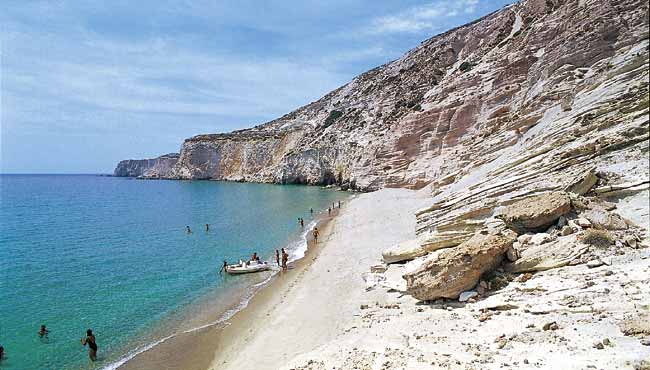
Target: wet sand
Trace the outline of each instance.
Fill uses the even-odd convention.
[[[339,209],[334,209],[331,215],[320,218],[317,225],[320,231],[319,242],[315,243],[310,233],[307,239],[308,247],[304,257],[290,263],[288,271],[278,273],[264,286],[259,289],[250,300],[247,306],[225,322],[187,333],[180,333],[173,337],[136,356],[118,368],[120,370],[204,370],[210,368],[217,353],[233,343],[231,339],[236,337],[238,333],[248,329],[251,323],[266,320],[259,314],[279,293],[285,291],[294,285],[299,277],[316,259],[326,240],[328,240],[336,217],[339,213]],[[214,320],[218,318],[215,313]]]

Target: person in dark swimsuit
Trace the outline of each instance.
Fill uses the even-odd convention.
[[[278,250],[276,249],[275,253],[276,261],[277,265],[280,266],[280,255]]]
[[[47,330],[45,325],[41,325],[40,329],[39,330],[38,334],[40,338],[47,338],[48,336],[49,330]]]
[[[228,263],[227,265],[227,260],[224,260],[223,265],[219,272],[220,274],[225,271],[227,271]]]
[[[205,227],[206,232],[210,231],[209,230],[209,223],[208,225],[206,222]]]
[[[91,329],[88,329],[87,332],[86,338],[81,338],[81,344],[84,346],[88,345],[89,349],[89,352],[88,352],[90,360],[94,362],[97,358],[97,350],[98,348],[96,343],[96,339]]]
[[[192,232],[189,226],[186,226],[186,231],[188,234],[192,233]]]
[[[288,259],[288,255],[284,249],[283,247],[282,249],[282,270],[284,270],[286,271],[288,267],[287,265]]]

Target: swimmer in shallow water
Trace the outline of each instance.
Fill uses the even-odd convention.
[[[41,325],[39,330],[38,332],[38,336],[41,338],[48,338],[48,336],[49,330],[47,330],[45,325]]]
[[[188,234],[192,233],[192,232],[189,226],[186,226],[186,231]]]
[[[88,353],[90,360],[94,362],[97,358],[97,350],[98,348],[96,343],[96,339],[91,329],[88,329],[86,333],[86,337],[85,338],[81,338],[81,344],[84,346],[88,345],[89,350]]]

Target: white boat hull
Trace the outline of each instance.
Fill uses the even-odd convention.
[[[257,264],[247,265],[246,267],[239,265],[230,265],[226,268],[226,272],[230,274],[242,274],[259,272],[266,271],[270,269],[270,265],[267,263]]]

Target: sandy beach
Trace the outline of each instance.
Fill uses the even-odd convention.
[[[650,300],[650,252],[646,249],[631,250],[623,255],[612,256],[601,267],[571,266],[518,276],[505,287],[469,303],[443,299],[432,302],[422,302],[402,292],[406,287],[402,275],[410,264],[391,264],[385,274],[387,279],[374,286],[363,279],[373,265],[381,263],[381,250],[414,237],[415,211],[431,202],[421,193],[402,189],[387,189],[376,192],[358,195],[346,203],[340,213],[324,221],[320,242],[311,242],[304,258],[296,262],[288,272],[280,274],[254,296],[246,307],[221,326],[181,335],[137,357],[121,369],[243,370],[248,369],[474,369],[528,368],[533,369],[645,369],[642,360],[650,358],[650,348],[637,338],[625,333],[625,324],[633,331],[648,330]]]

